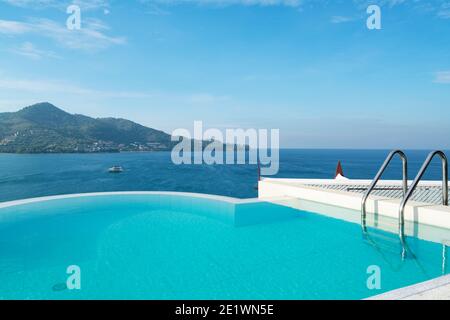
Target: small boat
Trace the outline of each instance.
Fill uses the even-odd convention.
[[[108,169],[109,173],[120,173],[124,171],[122,167],[120,166],[114,166]]]

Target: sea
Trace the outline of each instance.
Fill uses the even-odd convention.
[[[171,152],[144,152],[140,153],[61,154],[0,154],[0,202],[44,196],[79,193],[122,191],[168,191],[201,193],[228,196],[239,198],[257,198],[258,169],[256,165],[177,165],[171,162]],[[288,178],[333,179],[337,163],[341,161],[345,176],[354,179],[372,179],[390,150],[335,150],[313,149],[280,149],[279,171],[275,178]],[[409,159],[410,179],[414,178],[429,152],[425,150],[408,150],[407,154]],[[401,161],[396,159],[383,178],[390,179],[401,179]],[[425,179],[434,180],[441,180],[441,165],[437,158],[426,174]],[[108,173],[108,168],[117,165],[124,167],[124,172],[117,174]]]

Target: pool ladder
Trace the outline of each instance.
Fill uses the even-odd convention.
[[[363,196],[361,208],[361,223],[363,231],[366,235],[367,231],[366,220],[367,213],[366,204],[369,197],[394,157],[397,155],[402,159],[402,170],[403,176],[402,180],[403,196],[399,209],[398,226],[399,238],[404,249],[406,245],[404,227],[404,213],[407,203],[411,198],[433,159],[437,156],[441,157],[442,167],[442,201],[443,205],[448,206],[448,160],[444,152],[440,151],[433,151],[428,156],[415,179],[412,183],[410,187],[408,187],[408,161],[404,152],[400,150],[394,150],[389,154],[369,187]]]
[[[375,188],[380,179],[395,156],[397,155],[401,158],[402,162],[402,170],[403,176],[402,180],[403,192],[403,196],[406,196],[408,189],[408,161],[406,156],[404,152],[400,150],[394,150],[389,154],[369,187],[365,193],[362,200],[361,209],[361,224],[364,232],[367,233],[366,218],[367,214],[366,205],[368,198]]]
[[[432,151],[428,156],[421,168],[418,174],[412,184],[409,188],[408,192],[404,196],[400,205],[399,214],[399,233],[400,239],[403,243],[405,242],[404,229],[404,213],[407,202],[409,201],[433,159],[437,156],[441,157],[442,169],[442,203],[444,206],[448,206],[448,160],[444,152],[440,151]]]

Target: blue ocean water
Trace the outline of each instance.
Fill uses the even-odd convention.
[[[363,239],[360,225],[312,213],[266,203],[239,204],[235,209],[233,204],[206,199],[160,195],[112,196],[86,197],[41,202],[1,209],[0,232],[0,299],[360,299],[443,275],[442,245],[413,238],[406,240],[416,256],[408,255],[406,260],[401,259],[398,235],[384,233],[377,241],[377,247]],[[80,268],[80,290],[67,290],[67,267],[73,265]],[[367,286],[368,266],[377,266],[380,271],[380,287],[376,290]],[[375,230],[370,230],[370,235],[375,236]]]
[[[4,201],[51,195],[92,192],[121,191],[170,191],[203,193],[245,198],[256,197],[257,169],[256,165],[174,165],[171,161],[170,152],[150,153],[76,154],[48,154],[26,155],[0,154],[0,201]],[[276,177],[303,178],[333,178],[337,162],[342,161],[345,173],[350,178],[372,179],[389,151],[385,150],[280,150],[280,171]],[[408,151],[410,166],[411,178],[415,175],[429,151]],[[400,179],[400,161],[395,161],[384,177],[391,179]],[[430,169],[426,177],[428,179],[440,179],[440,165],[437,161]],[[107,169],[114,165],[122,165],[126,171],[121,174],[108,174]]]

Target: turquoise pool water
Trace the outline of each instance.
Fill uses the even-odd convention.
[[[5,299],[360,299],[442,275],[442,244],[408,238],[408,243],[416,258],[400,259],[400,247],[395,244],[396,236],[374,230],[386,243],[376,247],[363,239],[360,226],[317,214],[261,202],[236,204],[217,200],[176,195],[107,195],[103,196],[61,199],[28,204],[0,209],[0,298]],[[70,264],[80,266],[81,290],[69,290],[65,284],[69,276],[65,271]],[[369,290],[367,286],[367,267],[377,264],[381,271],[381,290]]]

